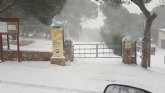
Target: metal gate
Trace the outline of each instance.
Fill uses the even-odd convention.
[[[123,57],[121,56],[122,55],[121,53],[122,53],[122,49],[117,49],[120,47],[115,46],[115,47],[113,46],[112,48],[112,45],[110,46],[108,46],[104,44],[74,44],[74,57],[77,58],[119,58]],[[121,54],[121,55],[117,55],[114,54],[114,50],[113,48],[117,48],[115,49],[120,51],[117,52],[121,52],[119,53],[117,54]]]

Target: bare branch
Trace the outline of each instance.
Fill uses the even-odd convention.
[[[146,18],[150,17],[150,13],[146,8],[144,4],[143,0],[130,0],[137,5],[143,13],[144,14]]]
[[[2,4],[3,0],[0,0],[0,4]]]
[[[15,5],[13,4],[17,1],[16,0],[12,0],[12,2],[6,5],[2,8],[0,8],[0,13],[1,13],[9,9],[9,7],[10,9],[12,5]],[[0,1],[1,5],[3,0],[0,0],[1,2]]]
[[[154,12],[151,17],[154,19],[157,17],[157,14]]]

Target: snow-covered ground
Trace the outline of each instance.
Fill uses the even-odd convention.
[[[89,59],[81,58],[77,59],[73,62],[68,62],[66,66],[60,66],[52,64],[48,61],[44,61],[34,62],[24,61],[20,63],[16,62],[6,61],[4,63],[0,63],[0,93],[102,93],[106,85],[113,83],[119,83],[131,85],[146,89],[151,91],[154,93],[165,93],[165,65],[164,63],[165,49],[160,49],[158,48],[155,56],[152,56],[151,61],[151,68],[146,69],[140,68],[140,57],[138,57],[138,65],[127,65],[122,63],[122,59],[118,58],[98,58],[100,59],[90,58]],[[48,51],[51,51],[51,40],[43,40],[35,39],[36,43],[26,46],[20,48],[23,50]],[[16,47],[13,44],[11,47],[12,48]]]
[[[28,51],[52,51],[52,41],[51,40],[43,39],[38,39],[24,38],[20,38],[20,40],[32,40],[35,42],[31,44],[26,46],[20,46],[20,50],[25,51],[23,50]],[[17,48],[17,46],[12,44],[10,44],[11,51],[12,50],[16,50]],[[7,49],[7,46],[4,46],[4,49]]]

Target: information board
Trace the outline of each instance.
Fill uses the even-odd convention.
[[[52,38],[53,52],[53,57],[63,57],[64,56],[63,43],[63,30],[61,26],[53,26],[52,29]]]
[[[3,62],[4,62],[3,53],[3,40],[2,35],[7,35],[7,41],[8,49],[10,49],[9,46],[10,46],[9,41],[9,35],[16,35],[17,43],[17,55],[19,63],[20,61],[20,55],[19,40],[19,19],[17,18],[0,18],[0,57],[2,61]]]
[[[19,32],[19,28],[18,30],[19,26],[19,20],[16,18],[0,18],[0,34],[18,34]]]
[[[132,42],[128,41],[125,41],[125,48],[128,49],[132,48]]]
[[[7,33],[8,32],[7,27],[7,22],[0,22],[0,33]]]

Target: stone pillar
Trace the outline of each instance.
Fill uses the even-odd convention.
[[[132,64],[132,54],[130,49],[124,49],[123,59],[123,63],[128,64]]]
[[[123,38],[122,42],[123,41],[122,49],[123,47],[122,51],[123,49],[123,59],[122,60],[124,64],[134,64],[135,62],[135,57],[131,56],[133,55],[132,48],[133,50],[133,44],[131,38],[127,36],[128,37]]]
[[[64,53],[66,61],[68,61],[68,60],[72,62],[73,60],[74,62],[74,55],[73,42],[70,40],[65,40],[64,45]]]
[[[53,26],[52,29],[52,44],[53,54],[50,60],[52,64],[57,64],[58,65],[65,66],[65,62],[64,51],[64,38],[62,26],[56,25],[58,26]]]
[[[51,64],[55,64],[63,66],[67,65],[65,63],[65,57],[51,57]]]

